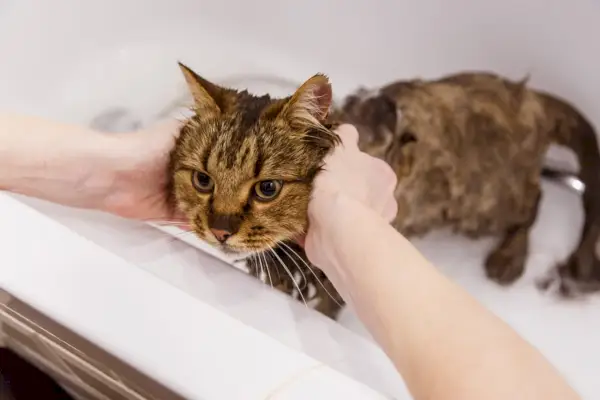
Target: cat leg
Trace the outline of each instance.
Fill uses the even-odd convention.
[[[574,297],[578,295],[600,291],[600,262],[598,259],[598,252],[600,249],[600,226],[596,226],[586,221],[587,229],[585,229],[578,247],[565,263],[559,266],[558,271],[558,278],[560,282],[559,291],[563,296]]]
[[[537,216],[541,194],[539,186],[534,201],[527,216],[522,223],[510,227],[505,233],[499,244],[488,256],[485,262],[485,267],[486,275],[494,281],[502,285],[507,285],[512,283],[518,279],[524,272],[529,248],[529,232]]]
[[[344,303],[339,303],[335,301],[329,296],[324,296],[319,302],[314,309],[319,312],[333,320],[336,321],[339,314],[342,308],[340,304]]]

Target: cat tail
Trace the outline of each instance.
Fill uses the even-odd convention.
[[[600,151],[598,145],[598,140],[595,130],[591,124],[582,114],[569,104],[552,96],[544,95],[551,115],[555,116],[554,126],[550,133],[552,141],[559,145],[569,147],[576,155],[580,164],[579,179],[584,185],[582,199],[585,216],[585,221],[578,245],[561,269],[561,275],[567,277],[583,284],[587,283],[598,288],[597,284],[600,283],[600,263],[597,249],[600,249]]]

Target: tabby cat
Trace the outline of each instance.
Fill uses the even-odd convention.
[[[171,192],[173,201],[188,217],[196,234],[202,239],[224,251],[248,255],[249,272],[283,291],[305,301],[316,301],[316,309],[334,319],[344,302],[322,272],[310,264],[294,239],[307,230],[306,212],[314,178],[322,167],[323,159],[339,141],[331,121],[353,123],[359,131],[361,149],[388,162],[399,178],[396,196],[399,206],[395,227],[406,236],[423,234],[432,229],[448,226],[467,236],[499,235],[503,238],[485,261],[487,276],[501,284],[510,284],[523,273],[528,249],[528,233],[535,219],[540,198],[540,175],[546,150],[552,141],[572,148],[579,156],[581,167],[580,177],[587,186],[583,196],[586,220],[580,243],[567,262],[559,268],[563,290],[600,281],[600,264],[594,250],[600,234],[600,186],[598,180],[600,160],[595,134],[589,123],[570,105],[549,95],[527,89],[524,82],[512,82],[488,73],[460,74],[429,82],[418,80],[389,84],[374,92],[359,90],[329,116],[333,94],[327,78],[319,73],[304,83],[289,98],[273,99],[217,86],[180,64],[195,103],[195,115],[184,125],[171,158],[172,183]]]

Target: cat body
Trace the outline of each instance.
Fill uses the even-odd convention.
[[[564,283],[573,280],[585,283],[600,282],[600,265],[594,248],[600,233],[600,159],[595,132],[588,121],[567,102],[545,93],[528,89],[524,81],[515,83],[491,73],[462,73],[431,81],[415,80],[392,83],[372,92],[361,90],[349,97],[336,115],[341,121],[352,123],[359,129],[361,150],[387,161],[399,178],[395,194],[399,205],[395,227],[408,237],[426,233],[433,229],[447,227],[470,237],[493,235],[500,237],[500,242],[486,259],[485,268],[488,276],[499,283],[508,285],[523,274],[528,252],[528,233],[537,215],[541,194],[540,179],[546,153],[551,143],[567,146],[574,150],[581,163],[580,179],[587,185],[583,198],[586,220],[580,243],[574,253],[561,269]]]

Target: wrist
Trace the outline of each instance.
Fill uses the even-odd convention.
[[[350,249],[362,246],[368,240],[364,236],[364,230],[356,227],[364,227],[362,220],[366,219],[373,223],[379,216],[361,203],[342,193],[320,190],[314,192],[308,209],[309,227],[306,243],[306,253],[311,261],[329,275],[334,275],[344,282],[347,278],[348,257]]]
[[[135,176],[138,169],[138,160],[136,156],[140,151],[139,145],[133,137],[138,133],[132,132],[120,134],[99,134],[90,144],[94,146],[90,148],[90,168],[86,176],[81,176],[82,181],[82,191],[91,194],[90,203],[86,208],[91,208],[110,213],[120,215],[124,214],[123,210],[135,209],[138,200],[134,199],[131,188],[138,183]]]
[[[110,211],[108,206],[111,198],[121,197],[117,191],[120,186],[119,182],[125,170],[129,170],[131,154],[127,145],[128,141],[124,134],[105,134],[92,131],[90,137],[81,143],[79,148],[71,153],[75,154],[88,155],[87,167],[76,173],[74,177],[80,194],[86,194],[80,199],[86,203],[79,205],[84,208],[96,209],[102,211]],[[74,165],[86,164],[85,160],[79,158],[73,161]]]

